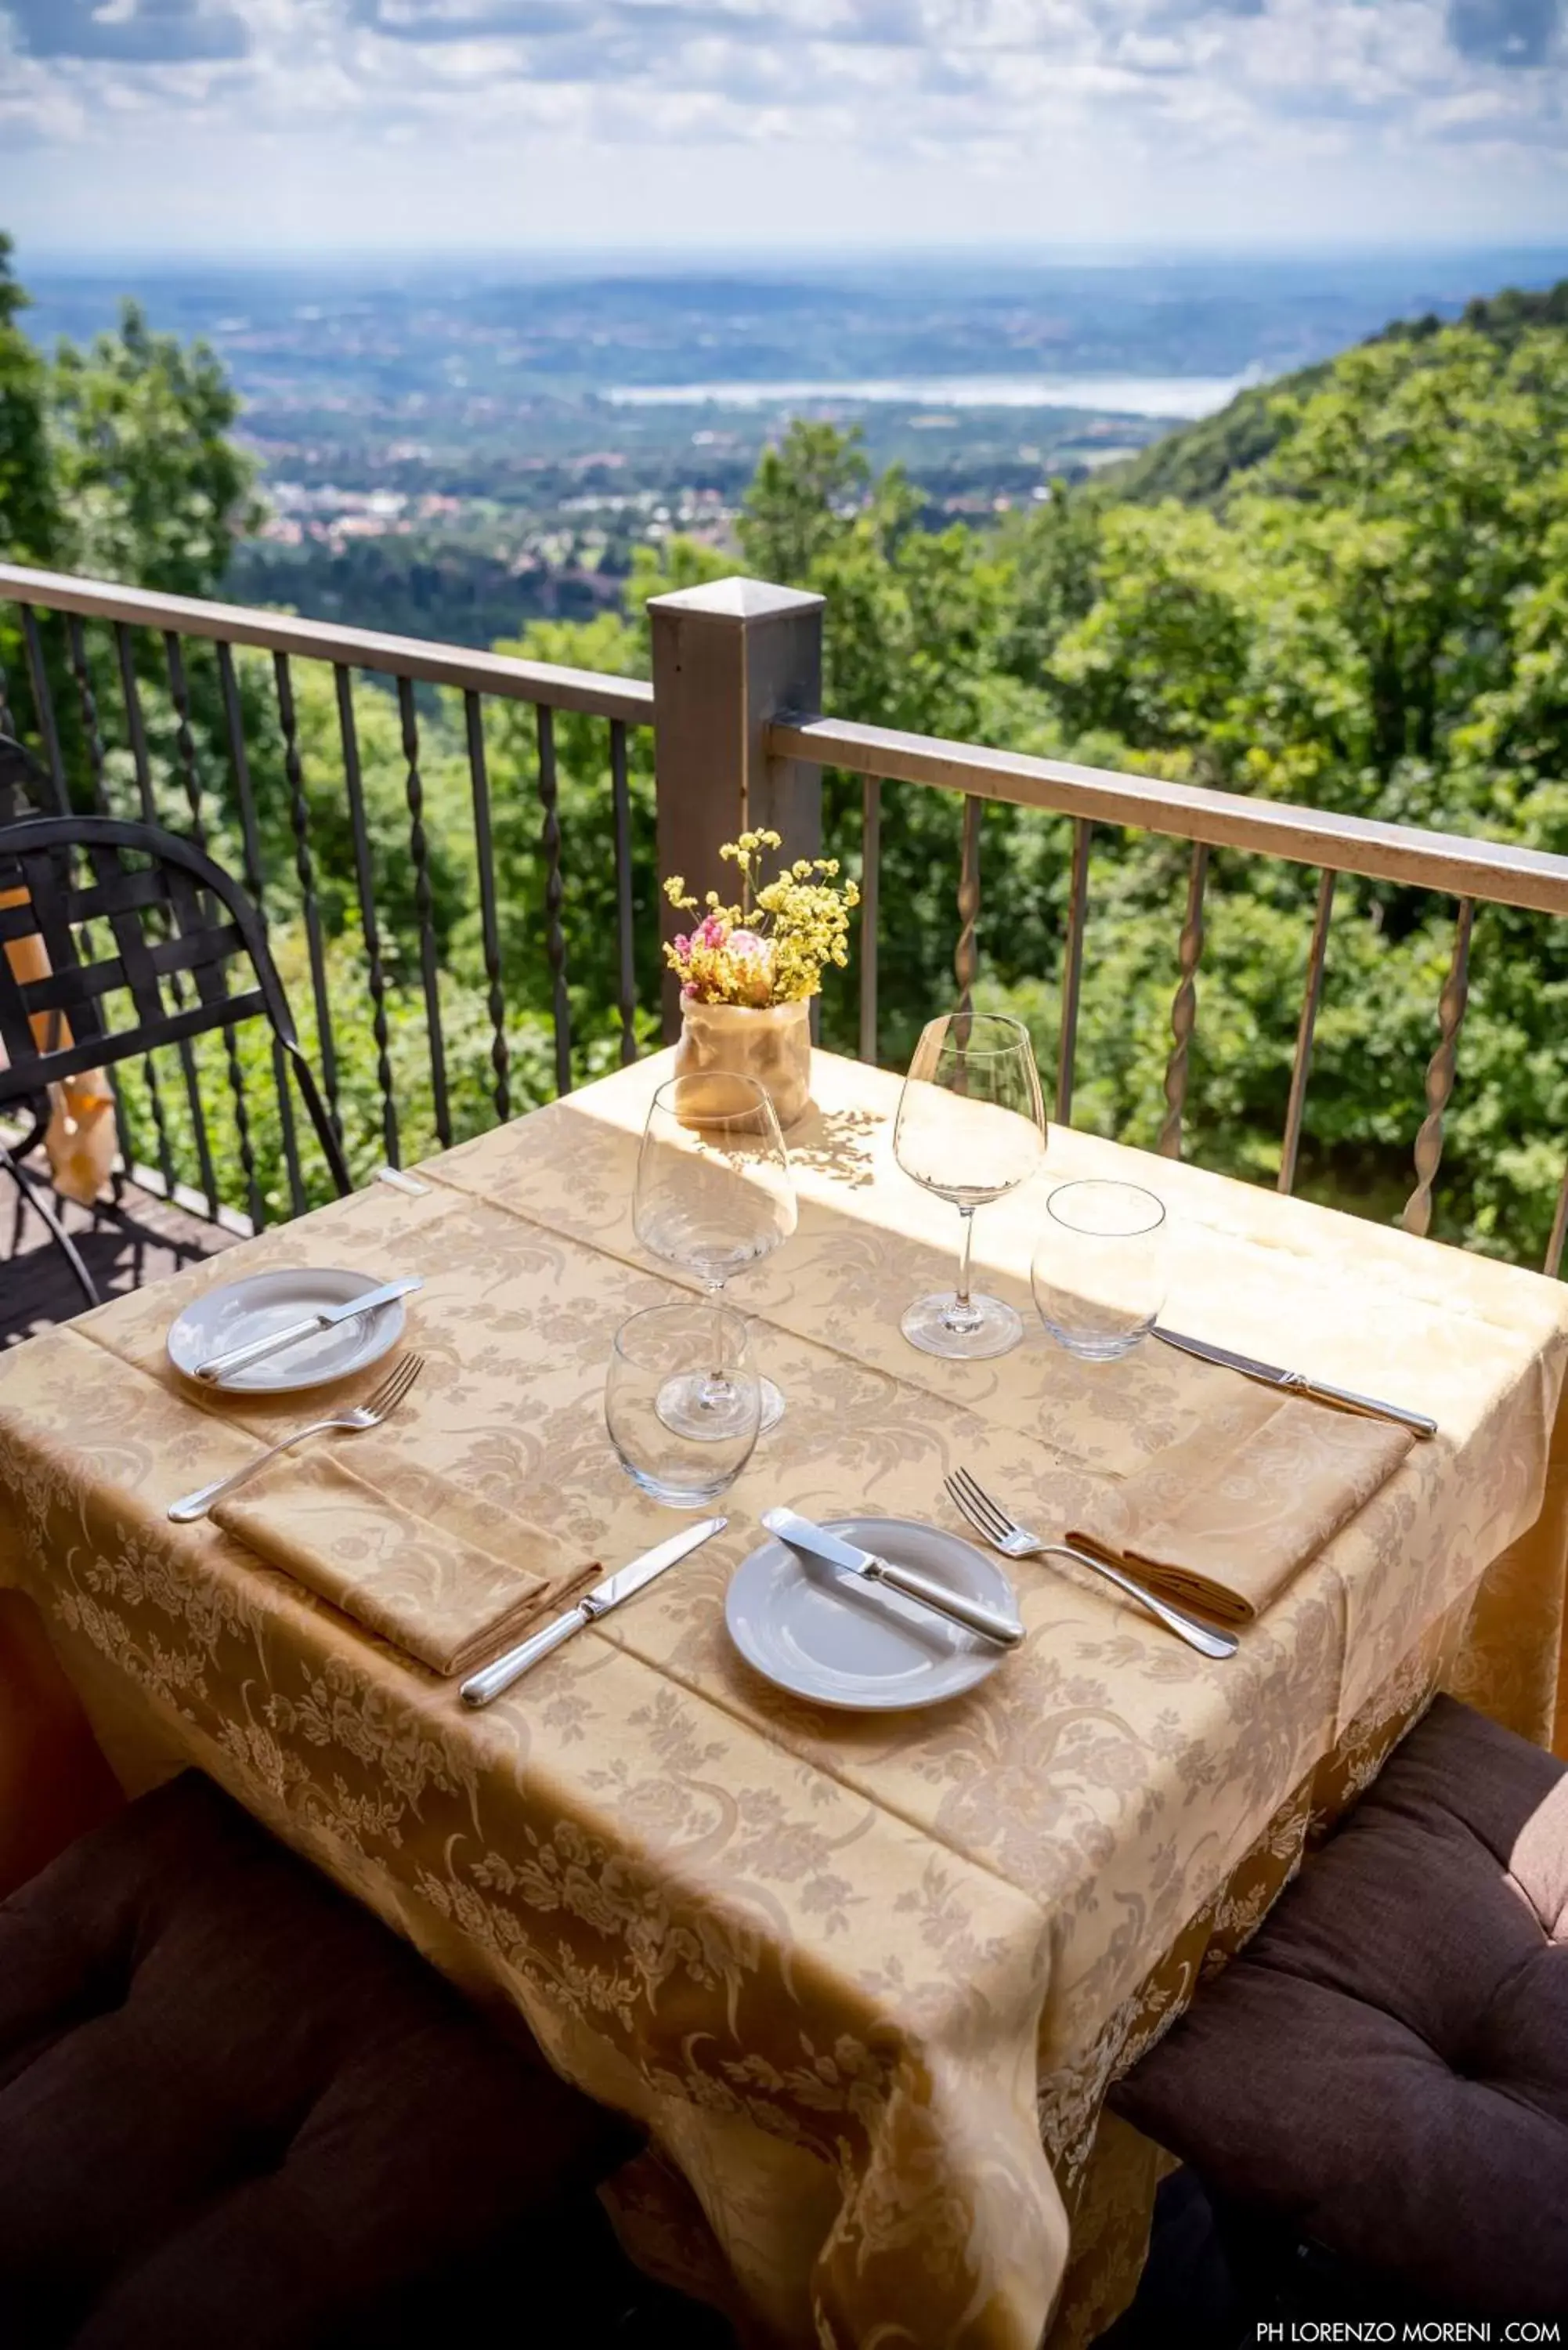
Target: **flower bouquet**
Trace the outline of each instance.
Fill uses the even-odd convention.
[[[712,889],[701,904],[677,875],[664,883],[671,905],[695,918],[691,929],[664,945],[666,960],[680,980],[684,1024],[675,1063],[680,1075],[719,1069],[752,1076],[768,1093],[783,1128],[796,1122],[808,1106],[810,1081],[810,999],[819,993],[826,967],[847,965],[849,918],[859,894],[854,880],[838,881],[839,864],[834,859],[798,859],[764,883],[759,875],[763,855],[783,847],[779,833],[759,829],[722,847],[720,856],[738,868],[739,902],[725,905]]]

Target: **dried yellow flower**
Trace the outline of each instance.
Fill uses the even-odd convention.
[[[701,917],[691,931],[665,946],[666,961],[680,978],[683,994],[697,1001],[763,1007],[807,998],[820,991],[824,968],[848,964],[848,916],[860,900],[854,880],[837,885],[837,859],[796,859],[769,883],[758,884],[762,855],[783,846],[776,831],[746,831],[720,848],[721,858],[739,868],[740,902],[723,905],[715,890],[706,892],[704,914],[696,898],[687,894],[683,877],[672,876],[664,884],[666,897],[679,910]]]

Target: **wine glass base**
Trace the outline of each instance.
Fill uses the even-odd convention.
[[[658,1419],[670,1431],[694,1441],[729,1442],[744,1434],[752,1423],[753,1405],[744,1387],[709,1374],[691,1372],[672,1377],[660,1387],[654,1405]]]
[[[1017,1313],[1005,1302],[974,1292],[961,1310],[955,1292],[925,1296],[912,1304],[901,1317],[900,1328],[905,1338],[921,1351],[950,1359],[981,1360],[1001,1356],[1019,1345],[1023,1336],[1023,1324]]]
[[[766,1435],[782,1421],[786,1409],[784,1397],[775,1383],[770,1378],[764,1377],[760,1380],[761,1399],[761,1416],[759,1425],[759,1435]]]

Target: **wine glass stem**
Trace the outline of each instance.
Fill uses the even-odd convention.
[[[722,1362],[709,1373],[703,1391],[703,1401],[711,1409],[728,1402],[732,1393],[732,1386]],[[722,1303],[723,1278],[707,1274],[704,1284],[706,1301],[716,1306]]]
[[[971,1276],[974,1212],[972,1209],[961,1209],[962,1236],[954,1305],[948,1319],[950,1327],[964,1331],[972,1327],[978,1319],[971,1300]]]

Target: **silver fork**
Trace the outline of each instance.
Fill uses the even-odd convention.
[[[946,1491],[960,1512],[990,1545],[1011,1558],[1057,1555],[1070,1558],[1110,1581],[1194,1649],[1211,1659],[1221,1660],[1235,1655],[1239,1644],[1235,1636],[1200,1623],[1172,1606],[1117,1567],[1086,1551],[1038,1537],[1010,1516],[965,1470],[945,1478]]]
[[[379,1426],[405,1399],[424,1368],[423,1356],[413,1354],[403,1357],[385,1380],[363,1404],[304,1427],[275,1444],[240,1469],[181,1498],[167,1508],[168,1519],[180,1523],[192,1523],[206,1515],[214,1503],[250,1479],[276,1456],[312,1437],[328,1432],[360,1432]]]

